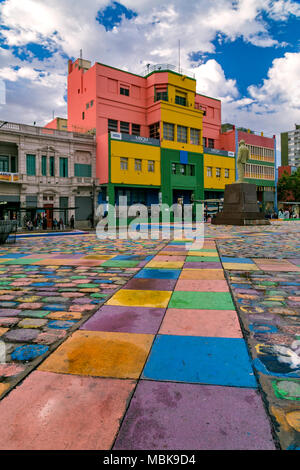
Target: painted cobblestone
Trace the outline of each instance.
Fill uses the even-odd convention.
[[[0,251],[0,333],[4,339],[8,361],[0,366],[0,393],[6,393],[16,377],[29,376],[0,401],[0,424],[4,430],[0,438],[0,448],[10,448],[137,449],[300,449],[299,435],[300,267],[299,224],[277,222],[267,227],[221,227],[206,225],[204,246],[192,240],[155,241],[143,240],[97,241],[93,235],[65,237],[61,240],[27,240],[9,248],[9,254]],[[21,432],[30,415],[31,426],[28,437]],[[60,439],[53,439],[56,422],[61,423]],[[75,437],[83,426],[89,439]],[[19,418],[24,402],[29,403],[23,419]],[[29,366],[37,361],[34,372],[28,374]],[[58,399],[65,407],[51,406]],[[40,417],[46,411],[42,428]],[[24,342],[26,334],[33,338]],[[76,423],[70,425],[74,414]]]
[[[15,245],[0,249],[0,340],[2,347],[2,355],[0,367],[0,394],[5,393],[11,389],[45,357],[63,341],[100,307],[108,298],[128,281],[137,271],[137,267],[164,245],[160,242],[145,241],[138,243],[125,240],[115,244],[108,242],[100,242],[93,236],[71,237],[63,238],[58,244],[57,240],[21,240]],[[118,257],[119,253],[123,253],[123,266],[102,266],[105,261]],[[93,265],[89,266],[92,259]]]

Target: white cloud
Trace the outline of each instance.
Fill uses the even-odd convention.
[[[249,87],[249,96],[241,96],[238,86],[238,76],[235,80],[227,78],[220,64],[215,59],[205,60],[205,53],[214,53],[214,41],[233,41],[238,38],[261,47],[277,47],[284,45],[271,35],[267,21],[263,19],[269,17],[276,21],[284,21],[291,15],[300,16],[300,3],[290,0],[216,0],[212,2],[205,0],[170,0],[166,2],[159,0],[121,0],[122,5],[137,12],[137,16],[129,20],[125,18],[109,32],[96,21],[97,11],[113,4],[108,0],[85,0],[84,4],[79,0],[21,0],[8,0],[0,4],[1,21],[4,27],[1,32],[4,42],[10,47],[23,47],[32,41],[43,46],[55,54],[41,61],[30,53],[26,62],[12,54],[12,49],[1,49],[0,78],[7,80],[7,106],[0,107],[1,117],[12,121],[31,122],[33,117],[42,125],[51,119],[53,108],[57,115],[66,116],[66,105],[63,98],[66,91],[67,73],[67,57],[78,57],[81,48],[85,59],[104,63],[136,73],[143,73],[145,66],[148,62],[178,64],[178,40],[181,46],[181,67],[186,68],[194,67],[198,92],[222,99],[224,119],[244,126],[273,131],[274,127],[285,129],[297,118],[300,88],[295,79],[299,74],[298,54],[287,54],[281,59],[276,59],[262,85]],[[190,58],[190,52],[200,52],[202,58],[196,65]],[[285,107],[285,118],[281,112],[281,106]]]
[[[197,83],[197,90],[202,93],[222,100],[227,99],[231,100],[238,97],[239,93],[236,84],[236,80],[226,79],[224,72],[220,64],[216,60],[212,59],[199,66],[193,69]]]

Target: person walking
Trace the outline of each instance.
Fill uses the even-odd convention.
[[[74,229],[74,224],[75,220],[74,219],[74,215],[72,215],[70,221],[70,225],[71,229]]]

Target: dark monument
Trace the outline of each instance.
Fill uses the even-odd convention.
[[[244,181],[244,173],[245,165],[249,157],[249,151],[242,139],[239,145],[238,157],[237,161],[238,181],[225,187],[223,211],[217,214],[212,220],[212,224],[219,225],[269,225],[270,223],[259,210],[259,207],[257,202],[256,185]]]

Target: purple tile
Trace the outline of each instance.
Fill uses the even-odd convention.
[[[131,333],[156,334],[160,326],[165,310],[164,308],[129,307],[123,306],[103,306],[85,323],[81,327],[80,329],[92,331],[126,332]]]
[[[138,278],[133,278],[122,288],[127,289],[135,289],[150,290],[173,291],[176,283],[178,281],[175,279],[158,279]]]
[[[0,310],[0,317],[6,317],[15,316],[22,312],[18,309],[2,308]]]
[[[3,339],[4,338],[11,341],[26,342],[31,341],[36,338],[40,331],[37,329],[24,328],[20,329],[10,330],[3,335]]]
[[[187,269],[191,268],[198,269],[222,269],[222,264],[218,262],[185,262],[183,268],[187,268]]]
[[[214,386],[206,385],[141,381],[138,385],[122,425],[116,441],[113,450],[170,450],[174,449],[183,450],[275,450],[268,419],[265,412],[260,395],[254,390],[246,388]]]

